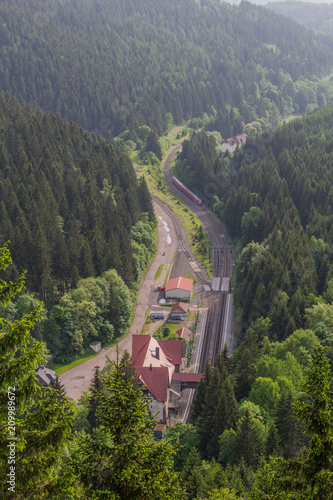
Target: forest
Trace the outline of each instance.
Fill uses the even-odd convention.
[[[0,139],[0,230],[2,242],[10,241],[13,261],[8,279],[15,280],[23,270],[27,271],[26,287],[28,294],[19,298],[19,303],[6,312],[7,319],[16,319],[33,308],[37,297],[44,302],[50,314],[39,329],[33,331],[36,339],[45,341],[53,354],[78,354],[92,341],[100,337],[105,345],[124,333],[129,324],[135,302],[135,292],[142,276],[156,250],[154,235],[156,220],[149,191],[143,176],[138,181],[130,159],[113,144],[95,135],[91,135],[74,123],[69,124],[59,116],[44,112],[33,105],[19,103],[14,97],[0,93],[1,134]]]
[[[238,7],[215,0],[50,0],[3,0],[0,5],[0,482],[4,498],[23,500],[193,500],[277,500],[332,499],[333,461],[333,247],[333,122],[332,85],[333,42],[330,36],[311,31],[289,19],[243,1]],[[236,334],[234,354],[225,349],[211,366],[207,361],[204,376],[197,387],[190,424],[176,423],[160,441],[153,434],[154,423],[150,416],[127,352],[95,373],[89,389],[77,403],[67,398],[59,378],[51,389],[35,384],[35,367],[48,362],[50,351],[60,359],[81,357],[91,341],[101,339],[104,345],[115,343],[129,328],[141,278],[156,251],[156,219],[146,179],[135,170],[128,155],[137,154],[140,161],[155,168],[162,190],[162,132],[186,120],[195,131],[184,142],[174,168],[177,176],[201,196],[227,228],[237,256],[233,274]],[[248,133],[247,143],[233,154],[223,153],[216,142],[241,132]],[[281,124],[293,112],[307,115]]]
[[[305,383],[311,364],[315,362],[318,344],[325,346],[327,369],[331,370],[333,365],[332,320],[333,315],[332,196],[332,140],[333,106],[329,105],[306,116],[282,125],[275,131],[250,140],[232,155],[217,151],[214,137],[203,132],[195,133],[184,145],[175,167],[178,175],[201,194],[227,227],[238,255],[233,280],[237,327],[236,350],[231,359],[226,351],[212,366],[206,366],[205,377],[198,386],[192,416],[194,427],[190,429],[195,449],[181,470],[186,479],[189,498],[204,498],[211,485],[231,488],[237,498],[332,498],[330,491],[321,492],[305,478],[297,477],[302,469],[300,462],[308,464],[311,442],[305,437],[310,435],[304,426],[309,422],[300,416],[314,396],[314,378],[311,383],[311,392],[307,392]],[[328,408],[332,408],[332,383],[330,378],[326,383]],[[328,478],[332,477],[332,449],[326,462]],[[332,415],[327,423],[327,436],[332,444]]]
[[[299,1],[285,1],[281,2],[270,2],[266,7],[279,14],[283,15],[301,23],[307,27],[318,31],[327,33],[331,35],[333,34],[333,19],[332,21],[333,8],[332,4],[326,3],[311,3]]]
[[[332,100],[332,81],[326,78],[330,74],[333,57],[333,44],[331,38],[322,34],[318,35],[290,20],[247,2],[234,6],[215,0],[171,0],[167,2],[160,0],[57,0],[45,3],[34,0],[3,0],[0,5],[0,87],[20,99],[36,103],[47,111],[58,113],[69,122],[73,120],[85,129],[115,136],[127,129],[134,130],[139,126],[148,125],[160,135],[166,128],[166,115],[171,112],[175,124],[187,119],[201,116],[211,107],[228,113],[232,126],[238,133],[246,123],[255,122],[264,126],[276,125],[278,118]]]

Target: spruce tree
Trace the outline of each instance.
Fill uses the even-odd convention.
[[[68,399],[59,401],[58,393],[50,388],[42,388],[37,384],[35,370],[44,358],[45,348],[42,342],[32,342],[30,330],[42,318],[42,305],[20,319],[12,322],[0,317],[0,459],[2,466],[0,470],[0,486],[3,498],[26,500],[39,500],[43,498],[58,498],[59,494],[65,498],[65,490],[69,490],[73,481],[68,480],[65,489],[61,485],[56,471],[59,469],[61,453],[69,437],[73,411],[72,406]],[[0,279],[0,302],[5,308],[24,286],[25,273],[14,283]],[[0,271],[6,269],[12,262],[7,244],[0,251]],[[8,484],[8,475],[15,471],[15,480]]]
[[[100,372],[99,367],[95,367],[94,377],[90,386],[90,390],[91,394],[89,401],[89,409],[87,419],[92,429],[98,427],[99,423],[99,418],[97,412],[99,404],[99,396],[102,389],[101,375]]]
[[[157,133],[153,130],[152,129],[147,139],[146,146],[147,151],[151,151],[156,155],[159,160],[162,160],[162,152]]]
[[[236,437],[236,451],[238,459],[239,460],[243,459],[247,466],[256,467],[260,456],[262,451],[262,443],[257,431],[253,418],[250,413],[249,409],[247,409],[245,415],[241,421],[239,427]]]
[[[136,378],[128,367],[129,363],[128,356],[120,361],[117,354],[117,359],[101,378],[104,389],[100,394],[100,401],[98,406],[100,427],[102,434],[89,436],[80,435],[78,441],[78,452],[72,460],[73,467],[83,483],[87,497],[96,499],[140,500],[144,498],[170,500],[184,498],[184,493],[178,481],[178,475],[174,473],[172,460],[173,450],[169,442],[165,441],[154,442],[152,429],[153,423],[149,416],[142,392],[138,387]]]

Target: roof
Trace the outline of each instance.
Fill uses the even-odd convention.
[[[136,366],[143,366],[143,364],[149,344],[151,336],[147,335],[133,335],[132,338],[132,363]]]
[[[171,309],[171,313],[176,313],[185,314],[187,313],[189,308],[189,304],[180,302],[175,302],[177,303],[174,303]]]
[[[132,335],[132,362],[135,367],[153,367],[166,367],[169,371],[169,380],[171,380],[172,373],[174,372],[176,364],[181,364],[181,349],[182,343],[177,340],[173,340],[159,341],[148,335]]]
[[[165,291],[169,291],[175,289],[180,289],[192,292],[193,280],[187,278],[179,277],[178,278],[174,278],[169,280],[168,281],[165,288]]]
[[[167,401],[168,377],[168,367],[136,367],[135,371],[138,377],[157,401]]]
[[[183,343],[178,340],[160,340],[158,343],[164,352],[167,358],[175,364],[181,365],[182,344]]]
[[[41,366],[36,369],[36,373],[38,381],[44,385],[48,386],[50,385],[52,381],[56,379],[56,373],[55,371],[45,367],[46,366]]]
[[[191,336],[191,331],[185,327],[183,327],[175,332],[179,335],[182,339],[183,338],[187,341],[189,341]]]
[[[174,373],[172,377],[172,380],[179,380],[182,382],[196,382],[198,383],[204,375],[203,373]]]

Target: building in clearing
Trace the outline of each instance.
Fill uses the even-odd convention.
[[[38,384],[44,387],[47,387],[52,386],[56,379],[56,373],[55,371],[48,368],[43,365],[40,365],[36,370],[36,376]]]
[[[187,278],[179,277],[168,280],[165,289],[165,298],[173,298],[183,300],[190,300],[193,284],[193,280]]]
[[[222,151],[223,153],[227,151],[231,153],[233,153],[238,146],[240,146],[246,142],[247,138],[247,134],[240,134],[233,137],[229,138],[224,141],[222,147]]]
[[[173,304],[171,311],[171,319],[174,320],[178,320],[182,321],[186,320],[187,315],[189,307],[188,303],[177,302]]]

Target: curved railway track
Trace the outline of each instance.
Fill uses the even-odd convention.
[[[177,144],[170,152],[165,161],[163,168],[166,181],[171,190],[198,216],[208,235],[212,244],[213,276],[220,278],[231,278],[233,261],[231,251],[226,248],[220,248],[228,244],[228,236],[224,228],[209,210],[203,205],[199,206],[189,198],[179,189],[172,183],[171,164],[180,149],[181,144]],[[213,363],[217,354],[225,347],[222,344],[222,339],[226,309],[228,292],[224,291],[216,292],[211,291],[206,293],[206,298],[208,302],[208,309],[207,318],[199,365],[199,371],[203,372],[207,358],[211,364]]]
[[[183,238],[182,233],[181,227],[182,227],[180,222],[168,204],[153,196],[154,202],[161,206],[168,215],[172,221],[174,225],[176,236],[178,243],[178,250],[175,259],[173,267],[176,267],[180,257],[181,253],[183,253],[189,262],[196,278],[198,283],[202,284],[206,284],[208,281],[208,277],[204,270],[197,266],[193,266],[194,260],[188,250],[186,242]]]

